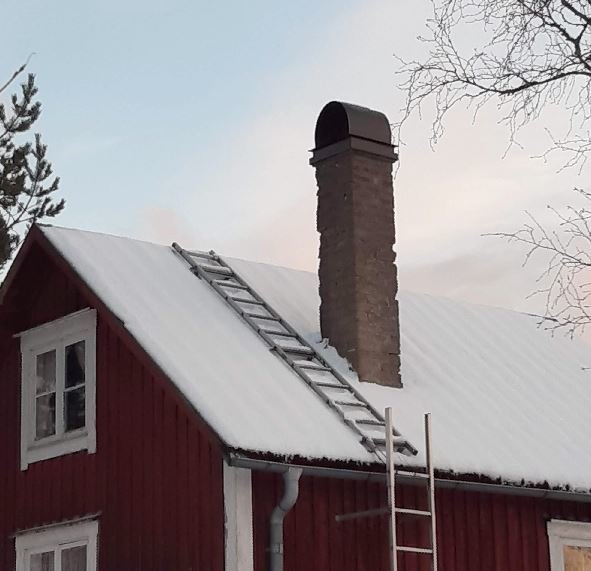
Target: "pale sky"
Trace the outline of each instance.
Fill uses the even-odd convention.
[[[324,104],[335,98],[384,111],[394,123],[399,117],[404,98],[396,87],[394,54],[407,58],[423,53],[416,36],[422,34],[429,6],[428,0],[324,0],[226,2],[131,0],[87,3],[70,0],[43,3],[21,0],[4,5],[0,77],[6,77],[34,51],[30,67],[37,75],[44,112],[39,125],[68,205],[56,224],[217,251],[224,254],[315,271],[318,247],[315,226],[316,189],[313,168],[308,165],[316,117]],[[521,268],[522,250],[481,234],[517,228],[525,219],[525,209],[544,218],[546,203],[561,204],[570,199],[569,189],[584,180],[576,171],[557,173],[560,162],[549,164],[530,158],[543,150],[548,140],[544,127],[562,127],[561,110],[551,110],[521,136],[522,148],[513,148],[505,155],[508,135],[491,107],[473,125],[471,112],[459,110],[450,116],[445,137],[433,150],[429,144],[429,113],[408,123],[395,185],[397,247],[402,287],[470,301],[525,310],[540,310],[538,302],[524,299],[535,287],[534,278],[542,263],[525,270]]]

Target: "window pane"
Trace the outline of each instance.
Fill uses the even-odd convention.
[[[55,390],[56,382],[56,351],[53,350],[48,352],[38,355],[36,361],[36,394],[40,394],[50,392]]]
[[[565,571],[591,571],[591,547],[573,546],[564,546],[564,557]]]
[[[30,571],[54,571],[54,552],[46,552],[44,553],[38,553],[31,555],[30,564]]]
[[[84,545],[62,550],[62,565],[61,567],[62,571],[86,571],[87,565],[87,547]]]
[[[56,399],[55,392],[51,394],[45,395],[36,398],[36,439],[41,439],[55,434],[56,430]]]
[[[85,388],[83,387],[65,392],[65,415],[64,419],[65,429],[66,432],[78,429],[85,426]]]
[[[81,341],[66,347],[66,375],[65,384],[66,388],[84,384],[85,380],[85,341]]]

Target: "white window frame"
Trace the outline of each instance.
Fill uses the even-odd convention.
[[[587,547],[591,549],[591,523],[560,520],[550,520],[547,525],[547,531],[549,539],[551,571],[564,571],[564,546],[574,546]]]
[[[96,453],[96,310],[86,309],[18,334],[21,342],[21,470],[26,470],[29,464],[83,450]],[[56,350],[57,360],[57,388],[60,388],[60,378],[65,378],[63,352],[65,346],[85,340],[85,426],[75,431],[63,433],[63,391],[56,390],[56,434],[40,440],[35,440],[36,426],[36,411],[35,407],[36,389],[35,384],[36,356],[48,351]]]
[[[98,554],[97,546],[98,540],[98,522],[95,520],[52,527],[41,530],[31,531],[17,536],[15,541],[16,555],[16,571],[30,571],[30,559],[31,555],[42,552],[52,551],[56,553],[55,562],[55,571],[61,571],[61,559],[58,554],[64,549],[87,545],[87,558],[86,571],[96,571]]]

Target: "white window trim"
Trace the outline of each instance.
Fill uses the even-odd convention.
[[[26,470],[29,464],[83,450],[96,453],[96,310],[86,309],[26,331],[19,334],[21,343],[21,470]],[[77,431],[55,437],[51,437],[35,442],[35,391],[32,380],[35,363],[34,356],[60,345],[73,343],[82,340],[86,341],[85,382],[85,427]],[[58,393],[56,399],[57,423],[62,422],[60,416],[62,395]]]
[[[16,571],[30,571],[27,562],[30,554],[56,549],[62,546],[74,547],[80,545],[87,545],[87,564],[86,571],[96,571],[97,563],[98,521],[88,521],[87,522],[60,526],[53,526],[45,530],[40,530],[26,533],[17,536],[15,541],[16,555]],[[61,562],[56,562],[56,570],[61,569]]]
[[[549,539],[551,571],[564,571],[564,546],[579,546],[591,548],[591,523],[583,522],[576,522],[560,520],[550,520],[547,525],[547,531]]]

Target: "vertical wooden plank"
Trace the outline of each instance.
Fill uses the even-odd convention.
[[[454,497],[453,507],[455,516],[454,521],[456,525],[455,529],[456,547],[456,567],[455,571],[467,571],[471,570],[468,554],[469,545],[467,536],[465,491],[455,490],[453,495]]]
[[[514,569],[515,571],[523,569],[523,560],[521,547],[522,537],[521,523],[519,516],[519,512],[516,501],[513,498],[507,502],[507,521],[508,543],[509,558],[511,566],[510,569]]]
[[[492,500],[491,511],[491,515],[493,523],[493,531],[494,553],[495,571],[502,571],[509,568],[507,529],[507,518],[504,498],[501,496],[494,495]]]
[[[470,547],[468,550],[468,569],[481,569],[481,551],[479,527],[479,507],[478,505],[479,493],[465,493],[465,509],[467,530],[467,542]]]
[[[201,535],[203,542],[199,541],[200,549],[200,556],[201,568],[210,570],[212,566],[212,562],[209,554],[209,550],[205,549],[205,545],[213,546],[213,529],[212,522],[208,520],[207,515],[210,511],[210,503],[211,499],[208,490],[209,483],[211,478],[210,468],[211,452],[208,445],[203,443],[200,449],[200,463],[198,469],[198,484],[199,498],[200,502],[198,508],[201,524]]]
[[[177,488],[174,476],[175,460],[174,430],[175,414],[175,405],[168,399],[163,398],[162,409],[163,420],[162,425],[163,429],[161,437],[163,444],[163,474],[164,478],[162,490],[163,512],[163,523],[162,546],[166,561],[170,560],[175,543],[176,523],[176,504],[175,499]]]
[[[346,532],[346,523],[337,523],[333,516],[330,521],[331,527],[331,539],[330,550],[331,548],[330,558],[333,563],[331,566],[332,571],[339,571],[343,569],[347,569],[347,561],[345,545],[349,538]],[[346,491],[345,481],[341,480],[332,480],[329,489],[329,504],[331,507],[331,513],[336,515],[345,513],[345,505],[344,498]]]
[[[538,569],[546,571],[550,571],[550,564],[549,545],[546,527],[547,508],[545,499],[536,502],[535,508],[536,526],[536,556]]]
[[[371,562],[371,554],[368,548],[371,542],[369,531],[370,518],[363,518],[356,521],[357,525],[357,566],[360,571],[368,571],[372,569]],[[357,511],[368,510],[368,497],[367,482],[361,481],[357,481],[355,486],[356,506]]]
[[[211,452],[213,474],[213,478],[210,484],[210,488],[213,492],[212,496],[214,499],[213,505],[211,506],[213,519],[215,527],[214,533],[216,538],[213,547],[214,551],[212,555],[212,559],[214,564],[212,571],[223,571],[224,563],[224,550],[225,546],[224,533],[224,508],[223,485],[223,462],[219,448],[209,441]]]
[[[201,454],[201,448],[205,444],[197,438],[190,424],[188,430],[189,439],[188,444],[190,452],[189,471],[189,489],[190,491],[189,500],[191,519],[191,524],[189,528],[189,540],[191,547],[191,556],[192,564],[195,569],[199,569],[201,548],[200,550],[200,539],[203,535],[202,526],[202,520],[200,514],[200,496],[199,491],[201,483],[198,473]]]
[[[143,534],[143,554],[144,566],[150,569],[154,569],[155,553],[154,539],[156,530],[155,525],[155,491],[154,466],[156,461],[154,436],[155,425],[153,413],[156,407],[155,400],[154,378],[148,371],[144,371],[142,378],[142,388],[144,407],[142,424],[143,430],[143,447],[144,455],[141,461],[145,464],[142,469],[144,502],[142,503],[143,509],[141,515],[144,521]]]
[[[164,455],[164,441],[161,434],[164,420],[164,414],[163,410],[164,402],[164,396],[163,391],[159,386],[155,385],[153,420],[156,428],[154,432],[155,460],[153,468],[154,472],[154,544],[155,548],[154,559],[154,569],[165,565],[163,538],[164,534],[164,513],[165,509],[164,496],[164,464],[165,460]],[[160,427],[160,432],[156,429]]]
[[[480,556],[481,571],[494,571],[494,560],[495,556],[494,545],[494,533],[491,519],[492,505],[492,494],[485,493],[478,495],[478,513]]]
[[[520,498],[519,504],[520,518],[520,526],[522,531],[521,542],[523,567],[524,571],[536,571],[538,568],[536,564],[536,542],[535,499],[531,498]]]
[[[190,568],[188,538],[188,530],[191,518],[187,509],[188,505],[187,499],[190,492],[188,484],[188,457],[189,453],[187,445],[187,420],[182,412],[177,409],[176,436],[176,441],[178,444],[178,451],[176,469],[178,488],[178,492],[176,500],[178,544],[179,562],[179,568],[184,569]]]
[[[103,469],[102,474],[105,484],[105,496],[104,513],[101,519],[102,527],[99,539],[100,563],[105,569],[115,565],[118,559],[117,544],[117,530],[119,519],[117,515],[118,498],[116,482],[118,475],[118,456],[117,451],[119,432],[119,381],[117,377],[117,345],[116,338],[105,325],[104,339],[105,347],[105,376],[97,379],[97,391],[100,383],[104,392],[105,420],[106,424],[102,447],[96,447],[101,458]],[[97,444],[100,446],[101,435],[97,434]]]
[[[129,520],[131,529],[130,540],[130,563],[135,568],[142,569],[142,548],[143,528],[144,524],[141,517],[143,499],[142,498],[144,464],[143,459],[143,436],[141,432],[141,412],[145,405],[142,398],[141,379],[141,369],[139,364],[127,350],[125,357],[129,364],[129,375],[127,382],[129,389],[129,400],[130,404],[129,417],[130,445],[129,450],[131,495],[129,503],[130,516]]]
[[[315,512],[315,522],[313,535],[315,539],[314,551],[317,555],[316,562],[317,569],[324,570],[330,570],[330,559],[329,555],[330,549],[330,537],[329,528],[330,524],[329,520],[330,516],[329,506],[328,487],[330,483],[327,479],[314,478],[312,481],[312,489],[313,493],[312,500]]]

